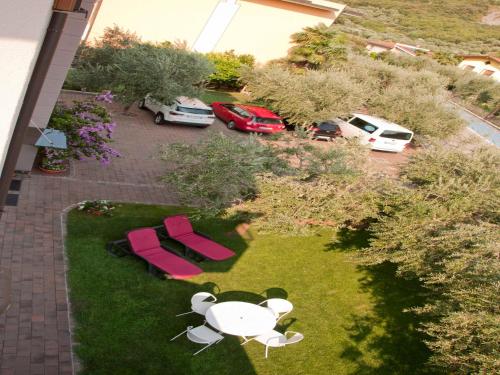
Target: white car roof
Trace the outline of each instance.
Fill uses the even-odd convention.
[[[353,113],[353,117],[356,117],[361,119],[378,127],[378,128],[382,128],[388,130],[400,131],[407,132],[413,134],[413,132],[412,131],[397,124],[391,122],[387,120],[381,118],[363,114],[355,113]]]
[[[200,100],[196,98],[190,98],[183,96],[176,98],[176,102],[180,105],[185,107],[201,109],[210,110],[212,109],[209,107],[204,103]]]

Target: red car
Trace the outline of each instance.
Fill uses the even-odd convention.
[[[265,108],[254,106],[217,102],[212,103],[212,108],[215,115],[224,122],[226,123],[229,129],[236,129],[248,132],[267,133],[274,133],[283,131],[285,128],[282,118]]]

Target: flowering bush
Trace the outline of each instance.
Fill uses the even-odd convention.
[[[97,216],[112,216],[112,212],[116,207],[110,201],[106,200],[95,200],[91,201],[84,201],[78,204],[78,210]]]
[[[67,149],[62,150],[60,149],[44,148],[40,151],[42,155],[42,167],[49,169],[56,170],[61,167],[64,160],[69,159],[73,159],[80,160],[84,158],[94,158],[100,161],[104,165],[109,164],[112,158],[120,156],[119,152],[110,147],[109,144],[112,140],[113,131],[116,125],[111,119],[106,109],[95,102],[96,101],[112,102],[113,95],[108,91],[97,96],[94,101],[89,101],[83,102],[75,101],[73,107],[68,107],[61,104],[56,105],[49,123],[49,127],[64,132],[67,138]]]

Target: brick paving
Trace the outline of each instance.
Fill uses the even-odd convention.
[[[73,364],[63,242],[63,210],[83,200],[94,199],[107,199],[124,202],[136,202],[162,204],[175,204],[176,198],[157,178],[165,172],[164,163],[156,158],[160,145],[172,142],[194,142],[207,135],[210,130],[168,125],[158,126],[153,123],[151,113],[133,108],[133,116],[123,116],[119,106],[115,104],[108,106],[117,124],[114,147],[122,153],[122,158],[116,159],[106,168],[93,160],[73,162],[68,176],[47,176],[34,173],[23,178],[19,199],[18,207],[7,207],[0,220],[0,281],[10,279],[8,284],[0,285],[0,309],[6,301],[11,303],[6,312],[0,311],[0,375],[15,374],[73,374],[77,366]],[[210,128],[226,132],[230,132],[218,121]],[[79,95],[62,94],[65,100],[75,98]]]

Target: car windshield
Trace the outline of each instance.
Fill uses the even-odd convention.
[[[187,107],[177,106],[176,111],[184,113],[194,114],[201,115],[212,115],[213,113],[213,111],[208,109],[192,108]]]
[[[410,133],[398,131],[384,130],[380,135],[380,137],[387,138],[402,140],[406,140],[407,141],[411,139],[412,138],[412,134]]]
[[[322,123],[319,125],[319,129],[325,131],[334,131],[338,130],[339,126],[333,123],[324,122],[326,123]]]
[[[266,124],[282,124],[282,123],[281,119],[274,118],[256,117],[255,116],[254,121],[255,123]]]
[[[356,127],[371,134],[377,130],[378,128],[372,124],[368,122],[357,117],[356,117],[352,119],[348,122],[350,123]]]

